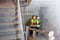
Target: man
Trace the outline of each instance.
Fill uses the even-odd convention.
[[[31,28],[35,28],[37,25],[37,16],[33,15],[31,20],[30,23]]]
[[[40,18],[41,17],[37,16],[37,25],[36,29],[40,29],[40,28],[41,24],[40,26],[41,22]]]
[[[41,21],[39,16],[37,16],[37,25],[36,29],[38,29],[42,30],[42,28]]]
[[[31,20],[30,23],[30,27],[33,28],[40,29],[40,20],[38,16],[33,15]],[[34,31],[30,30],[30,36],[32,36],[33,32]],[[38,34],[37,32],[36,34]]]

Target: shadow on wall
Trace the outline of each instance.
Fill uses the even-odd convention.
[[[50,21],[48,15],[48,10],[47,12],[48,8],[49,7],[40,7],[40,11],[39,14],[41,19],[41,23],[43,27],[43,29],[50,31],[54,30],[52,31],[56,30],[55,29],[51,23],[49,23]]]

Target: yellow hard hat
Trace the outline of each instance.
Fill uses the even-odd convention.
[[[33,15],[32,18],[36,17],[35,18],[38,16]]]

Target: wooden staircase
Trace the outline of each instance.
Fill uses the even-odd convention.
[[[0,7],[0,40],[24,40],[24,34],[23,30],[22,19],[20,7],[19,0],[16,0],[16,3],[17,5],[14,4],[13,1],[9,1],[5,3],[6,2],[0,3],[1,4]]]

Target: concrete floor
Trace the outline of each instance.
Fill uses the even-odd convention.
[[[40,35],[37,36],[37,40],[47,40],[49,39],[45,36],[40,34]]]
[[[48,40],[48,37],[43,34],[39,33],[39,34],[34,37],[36,38],[31,39],[32,37],[28,40]]]

